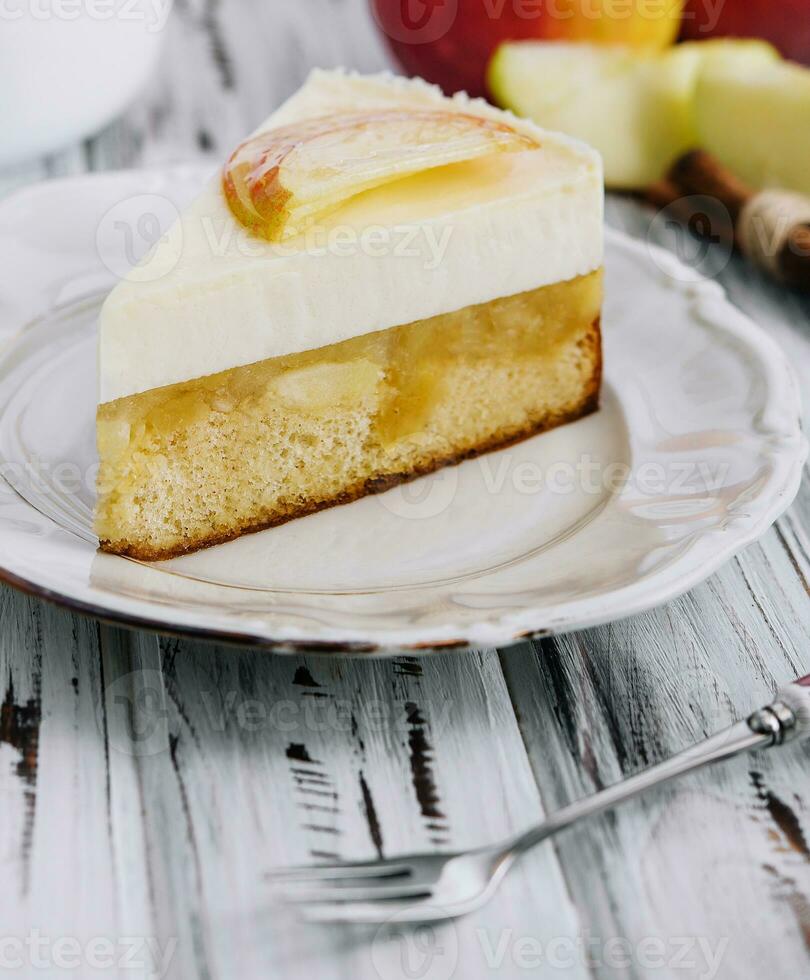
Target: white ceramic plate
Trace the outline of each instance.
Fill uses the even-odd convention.
[[[101,300],[113,282],[198,188],[205,174],[197,167],[153,173],[135,172],[91,176],[29,188],[0,206],[0,338],[0,473],[0,569],[9,582],[109,620],[259,644],[282,650],[317,648],[359,652],[507,644],[519,638],[577,628],[637,613],[684,592],[765,531],[795,496],[806,449],[800,430],[798,390],[783,354],[758,328],[729,304],[717,285],[700,280],[667,253],[611,232],[607,238],[604,407],[588,419],[398,488],[183,558],[151,565],[98,553],[92,531],[96,319]]]

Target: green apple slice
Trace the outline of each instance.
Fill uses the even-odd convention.
[[[778,60],[778,52],[764,41],[721,41],[683,44],[661,53],[622,47],[554,42],[517,42],[501,45],[490,63],[487,82],[496,101],[547,128],[559,130],[591,144],[603,157],[606,186],[617,189],[641,188],[661,178],[675,159],[698,142],[693,110],[695,86],[704,65],[716,61],[742,73]]]
[[[754,66],[747,74],[736,71],[729,64],[721,62],[707,64],[698,79],[695,104],[696,123],[700,144],[737,175],[757,188],[778,186],[810,195],[810,70],[788,62],[777,61]]]

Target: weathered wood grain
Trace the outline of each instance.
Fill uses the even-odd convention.
[[[731,764],[634,803],[538,851],[510,878],[493,904],[476,917],[425,934],[305,928],[273,901],[264,872],[283,863],[479,843],[527,824],[541,814],[675,751],[766,701],[775,684],[810,668],[810,481],[805,480],[797,502],[768,535],[691,594],[643,617],[509,651],[376,662],[278,658],[106,628],[0,587],[0,939],[25,939],[36,929],[49,940],[76,939],[85,959],[73,973],[94,976],[85,960],[93,937],[113,943],[112,975],[194,978],[351,977],[357,980],[502,976],[748,977],[805,975],[810,957],[810,786],[807,749],[799,746]],[[94,139],[0,177],[3,189],[46,177],[108,167],[161,164],[208,152],[219,155],[299,84],[313,64],[375,70],[387,62],[362,0],[177,0],[159,72],[138,103]],[[810,300],[781,290],[735,259],[718,273],[729,294],[788,350],[806,393],[810,392]],[[608,221],[645,238],[653,215],[627,200],[610,201]],[[658,221],[650,240],[680,248],[678,234]]]
[[[53,968],[52,943],[60,938],[86,945],[94,938],[127,935],[127,924],[117,918],[117,885],[111,855],[106,756],[107,748],[96,714],[101,688],[99,665],[98,625],[4,588],[0,594],[0,698],[0,863],[2,867],[0,898],[0,935],[3,939],[1,967],[10,971],[19,955],[23,964],[31,965],[32,952],[10,945],[33,940],[38,932],[49,948],[38,952]]]
[[[359,930],[354,941],[344,931],[303,926],[277,905],[265,878],[268,869],[291,863],[477,844],[519,829],[543,811],[495,653],[372,662],[311,658],[294,660],[110,630],[103,631],[106,721],[109,732],[112,826],[137,828],[136,846],[141,860],[127,863],[126,895],[136,896],[135,917],[159,935],[161,949],[176,936],[174,976],[263,976],[288,969],[293,976],[317,964],[317,976],[404,977],[399,937],[375,939],[376,929]],[[431,949],[461,975],[475,976],[483,955],[502,956],[509,976],[514,934],[544,944],[553,937],[575,939],[579,925],[553,851],[538,852],[511,880],[493,904],[477,916],[437,930]],[[565,975],[587,976],[575,961]]]

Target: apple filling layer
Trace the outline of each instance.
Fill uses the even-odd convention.
[[[601,274],[597,273],[313,350],[268,360],[103,404],[98,408],[99,492],[97,530],[103,549],[148,560],[170,557],[353,499],[587,414],[597,406],[601,361],[599,325]]]

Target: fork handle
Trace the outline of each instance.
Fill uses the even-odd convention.
[[[727,729],[682,752],[589,797],[566,806],[538,825],[509,839],[503,847],[502,857],[512,859],[558,832],[587,817],[603,812],[652,788],[708,765],[754,750],[779,745],[807,733],[810,726],[810,675],[787,686],[779,692],[777,700]]]

